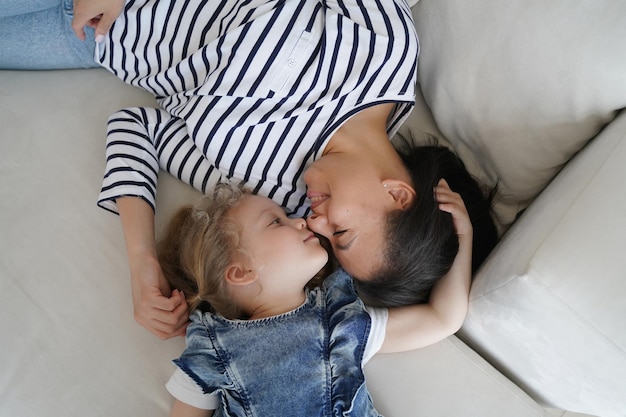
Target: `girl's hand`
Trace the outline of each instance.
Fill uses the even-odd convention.
[[[85,25],[95,29],[95,36],[96,42],[101,42],[111,27],[116,18],[121,14],[124,6],[124,0],[74,0],[74,12],[71,26],[77,37],[82,40],[86,38],[84,30]]]
[[[177,290],[171,291],[157,260],[146,256],[143,260],[134,259],[130,261],[132,294],[134,309],[134,318],[138,323],[163,340],[177,336],[184,336],[188,322],[188,309],[184,294]]]
[[[462,325],[467,313],[471,280],[472,237],[473,229],[464,203],[460,195],[452,191],[445,180],[440,180],[434,191],[440,210],[450,213],[459,239],[459,249],[452,266],[447,274],[436,283],[432,290],[428,303],[418,305],[398,307],[389,309],[389,313],[385,340],[379,352],[396,352],[419,348],[435,343],[456,332]]]
[[[435,196],[440,210],[450,213],[452,215],[453,221],[457,234],[460,238],[467,236],[472,237],[473,229],[468,212],[462,199],[459,194],[451,190],[445,179],[441,179],[435,189]]]

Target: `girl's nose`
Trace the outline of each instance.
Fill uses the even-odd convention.
[[[306,219],[302,218],[294,218],[293,221],[294,227],[298,229],[303,229],[307,228],[307,224]]]

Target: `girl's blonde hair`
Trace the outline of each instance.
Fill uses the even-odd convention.
[[[180,208],[170,221],[163,237],[157,244],[157,251],[162,270],[171,287],[181,290],[185,295],[190,311],[198,308],[215,312],[227,318],[241,318],[242,312],[233,301],[228,291],[224,277],[228,266],[232,263],[234,254],[239,248],[240,229],[228,216],[228,212],[249,192],[240,187],[227,184],[219,184],[211,197],[204,197],[198,205]]]
[[[228,215],[230,209],[237,205],[244,196],[251,194],[250,190],[224,183],[217,186],[212,196],[203,198],[198,205],[183,207],[177,211],[170,221],[163,237],[157,244],[157,253],[162,270],[171,287],[181,290],[184,294],[190,310],[212,311],[230,319],[245,318],[245,314],[236,304],[230,295],[224,278],[227,268],[234,260],[235,253],[247,254],[240,244],[241,229]],[[322,244],[329,254],[329,261],[307,284],[308,288],[318,287],[337,266],[328,242],[321,238]]]

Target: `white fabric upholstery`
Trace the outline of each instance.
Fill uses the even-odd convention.
[[[367,366],[368,385],[381,412],[390,416],[533,416],[545,413],[533,400],[549,406],[606,417],[623,416],[626,409],[626,304],[623,300],[626,293],[626,200],[623,182],[626,177],[626,113],[612,120],[626,102],[626,2],[619,0],[544,1],[448,0],[411,0],[422,47],[418,75],[424,95],[400,132],[420,143],[426,132],[453,146],[473,173],[488,183],[501,182],[496,211],[505,237],[475,278],[468,317],[460,335],[467,344],[454,337],[423,350],[375,357]],[[47,72],[0,72],[0,249],[0,333],[0,416],[166,416],[171,400],[163,386],[173,369],[169,361],[182,351],[183,339],[161,342],[133,321],[127,265],[119,219],[95,206],[104,166],[105,125],[108,115],[122,107],[155,103],[149,95],[127,86],[102,70]],[[198,197],[198,193],[163,174],[159,182],[157,232],[175,208]],[[607,122],[611,122],[595,140],[584,146]],[[519,210],[531,206],[509,229]],[[541,192],[566,162],[565,169]]]
[[[547,416],[546,411],[533,400],[523,391],[493,368],[485,365],[484,359],[457,338],[453,336],[437,344],[421,349],[409,352],[396,354],[382,354],[374,357],[366,368],[367,383],[380,413],[390,417],[410,417],[421,416],[436,417],[473,416],[488,417],[519,416],[530,417]]]
[[[462,331],[462,338],[467,341],[503,372],[543,403],[555,407],[605,417],[623,416],[626,409],[626,258],[626,194],[623,187],[626,174],[626,112],[623,112],[565,168],[510,229],[473,282],[469,314]]]
[[[107,116],[121,107],[153,104],[152,97],[125,85],[102,69],[46,72],[0,72],[0,279],[2,286],[0,293],[0,417],[167,416],[172,399],[163,386],[174,369],[169,361],[183,352],[183,339],[161,342],[133,321],[127,263],[119,218],[95,206],[104,170],[104,142]],[[544,410],[488,363],[455,337],[425,350],[377,357],[368,364],[367,377],[376,403],[386,415],[397,417],[466,415],[462,410],[471,410],[471,415],[494,417],[542,416]],[[165,174],[159,180],[157,223],[159,231],[175,207],[198,198],[196,192]]]
[[[626,247],[626,204],[623,181],[626,176],[626,116],[613,120],[626,103],[626,3],[616,0],[550,1],[422,0],[412,9],[421,43],[418,78],[424,97],[418,108],[430,109],[432,118],[422,113],[413,116],[402,128],[419,141],[421,132],[440,134],[457,152],[472,172],[488,184],[500,183],[495,209],[502,231],[506,231],[518,213],[530,204],[526,213],[511,228],[474,281],[470,312],[460,336],[499,369],[544,405],[606,417],[623,416],[626,405],[626,326],[623,319],[626,315],[626,259],[623,254]],[[564,171],[544,190],[566,162]],[[587,144],[609,122],[599,137]],[[567,162],[580,151],[571,165]]]
[[[499,180],[500,194],[496,208],[503,230],[511,223],[518,211],[526,206],[573,155],[626,105],[626,2],[619,0],[542,1],[454,0],[422,0],[413,9],[417,29],[421,44],[418,79],[438,127],[474,173],[491,185]]]

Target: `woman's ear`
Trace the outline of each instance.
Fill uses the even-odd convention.
[[[383,181],[383,186],[389,195],[393,200],[396,208],[403,210],[409,207],[413,202],[416,197],[416,194],[414,189],[411,185],[404,181],[395,179],[388,179]]]
[[[240,263],[233,263],[227,267],[226,271],[225,276],[227,282],[233,285],[246,285],[253,282],[257,279],[257,275],[254,270],[249,268],[246,264]]]

